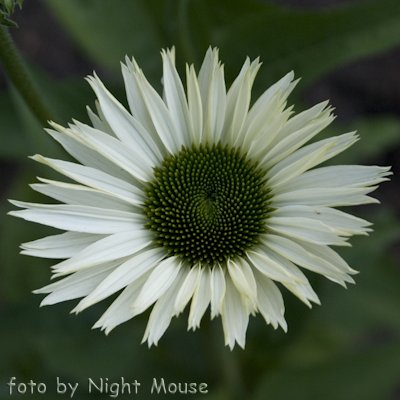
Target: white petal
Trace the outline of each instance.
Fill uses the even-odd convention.
[[[299,175],[307,169],[311,168],[327,160],[337,154],[343,151],[359,139],[357,137],[353,132],[351,133],[326,139],[303,147],[281,161],[269,170],[266,177],[271,179],[271,186],[278,186]],[[301,172],[293,175],[293,166],[301,160],[304,160],[304,164],[306,164],[306,168],[301,167],[302,163],[300,164]],[[283,179],[279,174],[284,174]]]
[[[34,190],[45,195],[64,203],[74,205],[93,206],[94,204],[98,208],[104,208],[137,213],[141,212],[142,208],[131,204],[114,196],[108,194],[82,185],[78,185],[38,178],[38,179],[46,184],[34,184],[30,185]]]
[[[177,256],[171,256],[160,262],[154,269],[142,289],[138,297],[132,306],[132,311],[134,315],[138,315],[147,309],[152,304],[164,294],[174,281],[177,276],[182,264]]]
[[[234,95],[230,88],[227,97],[227,114],[225,118],[225,124],[231,126],[227,126],[226,139],[222,136],[222,140],[226,143],[236,143],[236,139],[239,135],[244,125],[250,104],[252,80],[251,79],[251,70],[248,70],[245,75],[241,86],[238,93],[237,92],[234,98]]]
[[[323,117],[323,113],[326,113],[327,109],[326,108],[329,102],[328,101],[324,101],[290,118],[272,144],[272,147],[284,140],[296,132],[302,130],[311,124],[314,124],[314,121]]]
[[[274,98],[277,100],[276,104],[283,104],[297,82],[292,82],[294,78],[294,74],[293,71],[287,74],[277,82],[267,89],[256,101],[250,110],[246,122],[246,129],[249,131],[246,133],[252,137],[257,137],[257,132],[260,126],[263,126],[268,119],[264,118],[267,110],[271,109],[270,101]],[[254,130],[254,134],[250,132]]]
[[[360,139],[357,134],[356,136],[356,131],[355,131],[337,136],[337,141],[333,147],[329,150],[321,161],[321,163],[322,163],[342,152],[351,146]],[[335,139],[333,138],[329,138],[324,140],[320,141],[323,143],[328,143],[330,139]]]
[[[98,111],[99,115],[97,115],[91,110],[89,106],[86,106],[87,111],[90,119],[94,128],[104,132],[108,134],[113,137],[117,137],[116,136],[111,127],[108,123],[105,118],[98,100],[95,101],[96,108]]]
[[[366,227],[372,225],[368,221],[358,218],[341,211],[327,207],[315,207],[300,205],[298,206],[288,206],[277,209],[270,213],[271,217],[302,218],[310,218],[319,221],[330,228],[335,230],[338,234],[347,236],[359,234],[368,234],[366,233],[372,230]]]
[[[195,266],[191,267],[188,265],[184,265],[182,268],[190,269],[176,297],[174,309],[174,315],[178,316],[184,309],[191,298],[194,292],[196,287],[200,280],[201,274],[201,267],[200,263]]]
[[[22,244],[21,247],[23,249],[22,254],[38,257],[47,258],[60,259],[72,257],[79,253],[88,246],[105,237],[105,235],[99,235],[76,232],[67,232],[62,234],[50,236],[40,239]]]
[[[281,138],[281,129],[275,139],[264,151],[264,157],[261,163],[265,169],[270,168],[298,149],[321,131],[333,121],[334,117],[331,113],[330,109],[323,112],[317,119],[310,121],[308,125],[294,132],[286,137]],[[282,126],[282,131],[285,130],[286,126]],[[276,139],[280,137],[280,141]]]
[[[137,297],[143,285],[152,271],[148,271],[128,285],[94,325],[93,328],[101,328],[107,334],[118,325],[134,317],[131,308],[131,306]]]
[[[347,187],[358,188],[374,185],[387,180],[386,176],[391,175],[389,171],[390,167],[363,166],[343,165],[331,166],[319,168],[303,173],[302,175],[283,185],[279,188],[274,189],[272,193],[279,194],[297,190],[315,188],[343,188]]]
[[[224,298],[222,314],[222,321],[225,339],[225,345],[228,345],[232,351],[236,341],[243,349],[245,345],[245,338],[249,317],[245,310],[242,302],[240,293],[237,290],[228,273],[226,276],[226,293]]]
[[[123,181],[128,182],[132,180],[131,175],[89,147],[81,140],[78,141],[76,137],[69,136],[63,133],[48,129],[45,129],[52,137],[62,145],[67,152],[83,165],[102,172]],[[44,162],[37,159],[35,161]]]
[[[149,113],[159,136],[166,148],[171,154],[177,154],[181,149],[182,145],[188,145],[186,141],[187,137],[182,137],[179,131],[177,131],[171,115],[163,100],[146,79],[142,73],[139,71],[134,74],[135,78]]]
[[[352,278],[342,271],[338,269],[324,259],[310,253],[305,250],[298,242],[279,236],[269,234],[265,235],[262,235],[260,240],[263,244],[289,260],[305,268],[323,275],[340,283],[341,285],[345,286],[345,282],[353,282]]]
[[[267,172],[266,177],[268,180],[268,186],[273,189],[278,186],[283,184],[293,179],[312,167],[319,164],[329,150],[335,145],[335,141],[333,140],[330,142],[322,144],[322,142],[316,143],[319,145],[311,145],[303,147],[281,161],[273,167]]]
[[[279,92],[281,101],[285,101],[288,96],[298,81],[292,82],[294,78],[294,73],[295,72],[291,71],[278,81],[267,89],[256,101],[249,112],[248,117],[246,123],[252,123],[252,121],[262,116],[265,112],[265,110],[272,98],[276,96]]]
[[[254,107],[250,110],[244,127],[242,133],[242,144],[244,147],[244,151],[248,150],[253,142],[259,139],[260,146],[262,143],[263,150],[266,148],[279,132],[279,130],[271,130],[270,128],[274,120],[282,114],[286,105],[286,103],[282,101],[281,91],[278,91],[264,106],[262,112],[259,112],[252,120],[250,116],[251,115]],[[253,153],[251,153],[251,157],[253,157]]]
[[[285,206],[299,205],[332,207],[352,205],[375,203],[379,203],[379,201],[371,197],[365,195],[375,190],[377,186],[374,187],[364,188],[317,188],[303,189],[281,194],[274,195],[272,199],[272,207],[277,208]]]
[[[34,291],[35,294],[48,293],[52,293],[45,297],[41,303],[41,306],[50,305],[86,296],[109,274],[119,266],[119,264],[125,259],[103,263],[89,269],[79,271],[67,277],[56,282]]]
[[[189,115],[188,105],[181,80],[175,67],[174,56],[173,52],[162,50],[163,66],[163,82],[166,101],[169,111],[181,138],[184,138],[184,142],[186,146],[190,146],[192,142],[192,127]]]
[[[61,262],[52,267],[53,271],[58,275],[74,272],[78,270],[85,269],[103,262],[110,261],[134,254],[151,244],[154,235],[151,231],[141,230],[116,233],[106,237],[90,245],[75,256],[67,260]]]
[[[310,300],[319,305],[321,304],[319,299],[317,295],[309,283],[310,282],[304,283],[299,283],[295,282],[290,284],[286,283],[282,284],[290,291],[295,295],[310,308],[312,308],[312,305],[309,300]]]
[[[268,324],[272,324],[275,329],[277,328],[278,324],[282,327],[285,332],[287,331],[287,324],[284,318],[284,313],[285,309],[282,295],[280,291],[273,281],[256,269],[253,271],[257,286],[257,297],[258,309]]]
[[[36,222],[45,225],[51,226],[59,229],[79,232],[99,234],[111,234],[119,232],[136,230],[141,229],[146,222],[145,217],[140,215],[116,210],[104,209],[91,207],[59,204],[53,205],[28,203],[13,201],[9,201],[13,204],[19,207],[26,207],[29,209],[18,211],[12,211],[8,214],[16,216],[32,222]]]
[[[223,144],[230,143],[236,146],[236,141],[240,136],[240,134],[245,122],[250,104],[251,90],[255,77],[261,65],[258,59],[254,61],[251,65],[249,59],[247,58],[238,76],[233,83],[227,94],[227,100],[226,116],[222,136],[222,140]]]
[[[350,246],[344,239],[339,236],[336,230],[333,229],[319,221],[310,218],[285,216],[283,217],[277,217],[273,216],[267,219],[266,224],[268,230],[316,244],[331,245]]]
[[[166,250],[162,248],[154,248],[156,249],[144,250],[139,253],[132,256],[122,264],[109,275],[84,299],[77,305],[73,311],[77,313],[109,296],[140,278],[149,271],[154,269],[158,262],[164,258],[166,254]],[[135,315],[132,311],[132,317]]]
[[[311,308],[311,303],[308,301],[310,300],[318,304],[320,304],[319,298],[312,288],[307,278],[301,270],[295,265],[285,257],[276,252],[270,248],[265,246],[261,246],[262,251],[270,257],[274,261],[279,264],[283,266],[294,275],[299,279],[288,282],[281,282],[287,288],[301,300],[307,305]]]
[[[157,345],[159,340],[168,327],[174,313],[174,305],[176,301],[177,294],[182,286],[184,281],[187,276],[187,269],[180,269],[178,274],[174,281],[167,291],[158,299],[150,315],[144,336],[142,340],[142,343],[147,340],[149,347],[153,344]]]
[[[210,268],[206,266],[202,268],[201,276],[194,293],[191,305],[188,322],[188,330],[192,329],[194,330],[200,326],[200,322],[210,302],[211,298],[211,286],[210,282],[211,276]]]
[[[237,262],[228,259],[227,264],[228,270],[231,278],[235,286],[239,292],[250,300],[250,308],[247,312],[252,313],[257,309],[257,288],[253,273],[251,268],[247,262],[241,257],[237,257]]]
[[[298,277],[284,265],[275,261],[261,250],[260,248],[257,248],[253,251],[248,251],[247,256],[253,265],[262,273],[275,281],[291,283],[293,281],[299,281],[301,282],[305,280]]]
[[[350,267],[344,259],[337,253],[329,247],[327,246],[316,245],[311,243],[307,243],[300,241],[294,239],[293,241],[299,244],[305,250],[309,253],[324,260],[330,264],[335,268],[347,274],[357,274],[358,272]]]
[[[284,257],[270,248],[262,244],[263,242],[259,246],[259,250],[262,250],[263,254],[267,255],[269,258],[292,274],[296,278],[295,281],[303,283],[307,283],[308,279],[300,269],[285,257]],[[293,280],[289,282],[291,283],[293,281]]]
[[[203,114],[204,118],[202,141],[202,144],[210,143],[218,143],[221,138],[222,131],[225,119],[226,107],[226,92],[224,74],[223,66],[217,65],[213,73],[208,94],[208,100],[206,104],[207,108],[203,108],[203,111],[208,111]]]
[[[86,106],[87,111],[93,127],[96,129],[100,130],[109,134],[107,131],[106,125],[103,122],[99,117],[99,116],[94,113],[89,106]]]
[[[77,136],[84,141],[87,145],[112,162],[129,173],[137,179],[147,182],[153,180],[153,168],[159,160],[154,160],[148,157],[139,146],[136,147],[128,146],[122,142],[110,136],[87,125],[82,124],[75,120],[75,125],[71,125],[71,134]]]
[[[246,144],[243,145],[244,150],[248,148],[248,155],[254,159],[258,161],[264,165],[268,157],[268,149],[270,148],[270,144],[279,133],[284,126],[289,117],[292,112],[292,108],[291,107],[283,111],[284,106],[282,106],[281,109],[276,110],[269,118],[265,125],[261,128],[260,135],[255,139],[251,142],[249,136],[245,138],[250,143],[250,147]],[[267,152],[267,156],[265,155]]]
[[[187,89],[188,105],[189,113],[192,129],[193,134],[192,141],[195,146],[199,146],[202,141],[203,119],[203,114],[202,103],[199,85],[197,79],[193,64],[189,69],[188,65],[186,69],[187,77]]]
[[[34,155],[32,159],[47,165],[68,177],[78,182],[91,187],[112,195],[130,203],[137,205],[142,205],[146,198],[142,190],[132,185],[125,181],[118,179],[94,168],[88,167],[73,163],[43,157],[39,155]]]
[[[209,94],[211,82],[215,69],[218,64],[218,49],[209,47],[207,51],[203,62],[199,72],[198,81],[202,101],[202,105],[203,113],[208,112],[208,108]],[[206,117],[204,114],[204,119],[206,122]]]
[[[121,142],[131,149],[139,148],[141,153],[146,154],[146,157],[154,163],[158,162],[156,154],[160,152],[159,151],[150,135],[145,130],[126,110],[105,87],[96,74],[92,77],[86,78],[96,94],[105,117],[114,132]]]
[[[255,103],[249,112],[239,142],[239,138],[237,143],[241,143],[244,148],[244,151],[249,151],[249,156],[253,158],[253,154],[249,149],[252,142],[259,138],[265,149],[268,146],[279,132],[279,130],[271,130],[270,126],[273,120],[279,118],[285,106],[287,97],[298,81],[292,82],[294,75],[292,71],[268,89]]]
[[[167,154],[166,149],[155,128],[139,87],[135,76],[139,73],[140,69],[133,57],[131,62],[127,56],[126,58],[126,66],[121,63],[124,81],[126,89],[127,98],[130,109],[133,116],[151,137],[156,147],[162,156],[164,158]],[[152,144],[153,151],[157,156],[157,150],[154,149]]]
[[[218,315],[222,312],[222,308],[224,296],[225,296],[226,286],[224,272],[219,264],[213,267],[211,273],[211,278],[210,282],[211,288],[211,319],[215,318]]]

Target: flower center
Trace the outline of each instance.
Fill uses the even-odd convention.
[[[154,180],[150,183],[146,192],[147,198],[144,211],[149,220],[145,227],[156,234],[155,242],[169,250],[169,255],[178,255],[192,264],[199,262],[212,264],[225,261],[229,257],[244,256],[246,251],[258,243],[258,236],[265,231],[264,222],[270,210],[268,190],[263,179],[265,172],[244,155],[240,156],[240,149],[224,147],[220,144],[211,146],[184,148],[176,155],[171,155],[165,158],[161,167],[154,168]]]

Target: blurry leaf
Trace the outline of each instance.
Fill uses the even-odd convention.
[[[20,158],[24,158],[33,152],[30,140],[25,137],[24,132],[14,108],[11,101],[9,94],[3,92],[0,96],[0,118],[2,126],[0,130],[0,159]]]
[[[18,4],[20,9],[22,8],[22,4],[23,0],[0,0],[0,24],[7,26],[18,27],[18,25],[10,18],[13,14],[15,6]]]
[[[400,144],[400,119],[395,116],[381,116],[379,117],[371,117],[360,120],[356,120],[352,125],[353,130],[358,130],[362,140],[361,144],[362,148],[361,153],[364,158],[373,158],[384,154]]]
[[[20,302],[0,311],[0,320],[2,327],[0,334],[0,357],[2,361],[0,365],[0,383],[3,377],[18,376],[22,379],[44,382],[53,389],[56,377],[60,377],[61,381],[79,383],[79,393],[88,393],[88,377],[95,381],[107,378],[109,383],[121,381],[121,376],[130,383],[135,379],[141,383],[139,393],[141,398],[148,398],[153,380],[163,378],[167,384],[171,382],[206,382],[212,391],[215,378],[208,374],[203,349],[204,342],[192,341],[194,335],[189,335],[184,328],[178,327],[186,336],[169,332],[158,347],[148,348],[146,344],[141,345],[140,341],[144,332],[148,317],[148,313],[124,324],[107,336],[102,331],[89,329],[104,309],[104,304],[95,305],[79,316],[67,314],[77,302],[77,300],[39,309],[38,305],[40,297],[31,294]],[[173,354],[173,350],[180,347],[182,351],[189,351],[194,357],[184,366],[179,354]],[[200,373],[198,366],[202,365]]]
[[[147,348],[139,345],[141,332],[144,328],[143,322],[136,321],[136,328],[118,332],[108,337],[103,332],[90,330],[90,318],[67,314],[73,306],[71,302],[51,307],[39,308],[40,297],[28,293],[23,302],[9,307],[0,313],[3,328],[1,334],[1,343],[9,343],[9,346],[1,346],[0,351],[2,362],[0,368],[0,374],[25,374],[29,379],[38,378],[54,382],[56,376],[86,385],[88,378],[106,377],[113,380],[123,377],[129,378],[140,370],[146,362]]]
[[[167,7],[169,2],[154,0],[115,0],[111,1],[99,0],[45,0],[48,5],[78,44],[84,49],[86,53],[96,61],[111,69],[119,71],[120,61],[124,61],[125,55],[130,56],[134,55],[148,74],[154,73],[154,66],[159,65],[159,53],[162,47],[174,44],[166,42],[165,34],[160,24],[163,9]]]
[[[24,130],[26,132],[25,139],[30,142],[31,150],[55,157],[61,153],[59,147],[49,135],[44,132],[42,124],[40,122],[32,112],[25,102],[23,98],[14,86],[10,84],[10,93],[16,112]]]
[[[266,87],[292,69],[307,83],[330,70],[353,60],[373,55],[395,47],[400,41],[400,3],[396,0],[383,0],[336,8],[329,12],[307,11],[294,10],[252,0],[193,0],[179,2],[175,0],[116,0],[112,2],[103,0],[45,0],[48,5],[71,35],[91,58],[109,68],[119,71],[119,62],[124,60],[125,55],[134,56],[147,75],[158,82],[161,73],[159,52],[162,47],[177,45],[178,69],[183,67],[182,61],[196,62],[198,67],[208,46],[218,46],[221,50],[221,59],[226,62],[228,83],[232,81],[247,55],[253,58],[260,56],[264,64],[260,72],[256,87]]]
[[[33,69],[32,74],[48,102],[52,104],[53,109],[59,119],[57,122],[64,125],[72,121],[73,118],[79,120],[84,123],[91,123],[87,113],[86,106],[88,105],[96,112],[94,104],[96,97],[93,91],[84,76],[77,78],[70,78],[60,81],[56,81],[43,71],[37,69]],[[105,82],[106,86],[116,95],[124,94],[123,90],[115,90],[115,85]],[[122,78],[121,85],[122,87]]]
[[[329,12],[293,10],[249,0],[226,0],[222,1],[206,0],[192,0],[190,18],[193,28],[191,39],[196,47],[203,53],[207,45],[218,46],[221,50],[221,57],[227,66],[227,72],[231,79],[238,71],[246,56],[253,58],[260,56],[265,65],[261,68],[257,86],[266,87],[292,69],[307,84],[312,80],[332,69],[361,57],[367,57],[389,49],[400,43],[400,2],[396,0],[384,0],[365,2],[336,8]]]
[[[268,372],[256,393],[255,399],[265,400],[270,398],[276,400],[306,400],[313,399],[336,400],[382,400],[391,399],[397,384],[399,383],[400,360],[400,343],[396,343],[354,355],[349,355],[327,362],[308,367],[290,368]]]

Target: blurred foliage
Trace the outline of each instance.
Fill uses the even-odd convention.
[[[238,347],[231,353],[224,347],[220,321],[203,321],[201,329],[194,333],[186,333],[185,314],[173,321],[157,348],[139,345],[148,317],[148,312],[119,327],[108,336],[89,329],[105,310],[109,300],[92,307],[79,316],[67,314],[76,302],[37,309],[41,298],[29,292],[48,283],[51,261],[18,255],[17,249],[20,243],[52,234],[52,229],[3,216],[12,207],[4,201],[0,206],[0,249],[2,262],[0,272],[0,398],[9,397],[7,382],[14,375],[18,382],[44,382],[49,388],[44,395],[28,395],[32,399],[54,399],[57,376],[62,382],[79,383],[74,399],[86,399],[88,379],[108,378],[110,382],[138,380],[141,384],[137,398],[149,398],[153,378],[164,378],[166,382],[207,382],[210,393],[191,397],[223,400],[233,398],[232,388],[240,381],[245,398],[282,400],[295,399],[386,400],[399,398],[400,382],[400,271],[391,249],[400,236],[400,222],[395,212],[384,205],[363,207],[361,216],[373,222],[375,231],[371,237],[354,237],[352,248],[340,249],[342,255],[353,268],[361,272],[347,291],[322,277],[310,274],[309,278],[321,298],[322,304],[310,310],[283,288],[289,332],[275,331],[258,316],[250,321],[245,352]],[[208,46],[219,46],[228,81],[232,81],[246,56],[260,57],[264,64],[256,81],[255,96],[287,72],[294,69],[297,76],[302,76],[298,91],[303,90],[318,77],[346,63],[382,52],[400,44],[400,4],[398,0],[377,0],[333,9],[325,12],[301,11],[249,0],[67,0],[44,0],[59,22],[84,53],[101,67],[116,73],[125,55],[134,55],[153,84],[160,87],[161,67],[159,52],[162,47],[177,45],[177,65],[183,71],[184,61],[194,62],[197,69]],[[28,187],[36,175],[51,177],[51,172],[25,158],[37,152],[54,158],[63,152],[46,134],[17,91],[10,85],[10,91],[0,94],[0,162],[15,169],[6,197],[34,201],[44,201]],[[400,119],[397,115],[365,116],[345,127],[334,124],[320,134],[319,138],[357,129],[362,140],[333,160],[335,164],[377,163],[400,144]],[[94,96],[85,80],[68,79],[55,82],[35,65],[31,72],[63,125],[74,118],[87,122],[85,105],[93,106]],[[122,79],[108,81],[104,82],[120,100],[124,101]],[[109,398],[110,394],[92,393],[91,398]]]
[[[7,26],[17,27],[18,25],[11,18],[12,15],[14,11],[15,6],[18,4],[18,5],[21,10],[23,0],[0,0],[0,24]]]
[[[307,83],[324,73],[342,64],[389,49],[400,42],[400,5],[398,0],[381,0],[352,5],[327,12],[300,11],[260,2],[245,0],[186,0],[181,1],[167,0],[120,0],[113,2],[102,0],[45,0],[78,45],[97,62],[114,70],[119,68],[119,63],[126,56],[134,55],[141,66],[154,83],[159,81],[160,73],[159,52],[161,47],[176,45],[178,62],[195,62],[198,68],[208,46],[220,47],[222,61],[227,65],[226,73],[229,79],[233,79],[247,55],[253,58],[260,56],[264,64],[258,76],[260,90],[293,69]]]

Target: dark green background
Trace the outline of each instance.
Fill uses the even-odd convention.
[[[199,331],[186,333],[187,312],[174,320],[156,348],[140,344],[149,312],[116,328],[108,337],[91,327],[111,302],[106,300],[77,316],[68,314],[77,301],[39,309],[40,297],[30,292],[48,283],[51,261],[18,255],[18,244],[54,233],[49,229],[4,215],[13,208],[5,198],[42,202],[47,201],[28,188],[37,175],[51,178],[54,174],[26,157],[38,153],[52,157],[68,157],[49,138],[4,74],[0,79],[0,164],[2,177],[0,212],[0,398],[10,398],[6,382],[14,375],[17,382],[44,382],[47,386],[46,395],[11,395],[30,399],[71,398],[66,395],[56,395],[56,376],[63,382],[80,383],[73,399],[110,398],[108,393],[88,395],[87,379],[108,378],[109,383],[138,380],[141,384],[138,395],[125,396],[142,399],[163,397],[150,394],[152,379],[162,377],[168,382],[207,382],[209,391],[208,395],[186,395],[192,398],[229,399],[241,396],[248,399],[299,400],[400,400],[400,354],[399,181],[396,176],[374,194],[383,204],[361,207],[350,211],[374,223],[374,234],[352,238],[353,248],[338,249],[352,267],[361,272],[347,290],[319,276],[308,274],[323,304],[310,310],[284,289],[288,334],[266,325],[260,316],[250,319],[246,349],[235,348],[232,354],[224,345],[220,319],[209,322],[208,312]],[[355,1],[338,6],[322,7],[327,1],[314,2],[321,7],[284,7],[284,1],[271,3],[244,0],[25,0],[23,8],[15,17],[20,27],[9,30],[26,57],[42,93],[60,122],[65,124],[73,118],[88,122],[84,106],[93,106],[94,96],[83,77],[95,69],[117,97],[125,102],[119,63],[127,54],[136,58],[153,85],[160,89],[161,67],[160,49],[176,45],[178,69],[184,71],[184,62],[195,63],[197,72],[208,45],[219,46],[229,87],[247,55],[253,58],[260,56],[263,63],[254,87],[255,97],[291,69],[302,79],[289,101],[297,111],[330,97],[340,117],[319,138],[357,129],[362,139],[343,154],[334,159],[333,163],[391,165],[398,173],[400,140],[400,0]],[[292,4],[305,6],[306,2],[292,0]]]

